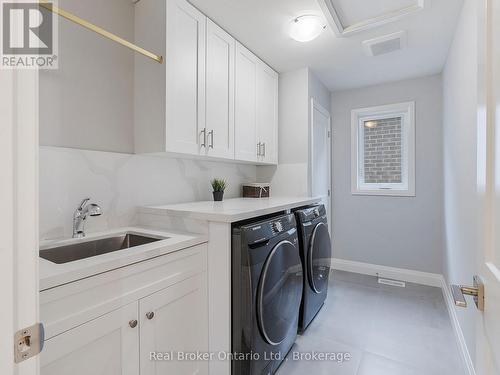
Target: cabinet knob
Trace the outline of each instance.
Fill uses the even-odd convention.
[[[131,320],[129,321],[129,325],[131,328],[135,328],[137,326],[138,322],[138,321],[134,319],[135,320]]]
[[[147,320],[148,319],[150,320],[153,319],[155,314],[153,313],[155,312],[150,312],[146,313]]]

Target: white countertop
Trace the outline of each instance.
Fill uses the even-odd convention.
[[[147,244],[62,264],[57,264],[39,257],[40,291],[55,287],[115,269],[197,245],[208,241],[207,236],[203,235],[183,233],[135,227],[129,227],[89,234],[84,239],[74,239],[41,241],[40,250],[110,237],[122,235],[126,233],[141,234],[163,239]]]
[[[172,216],[179,216],[193,219],[231,223],[277,212],[291,209],[319,202],[319,198],[303,197],[272,197],[270,198],[240,198],[228,199],[221,202],[205,201],[177,204],[170,205],[142,207],[138,210],[142,213]]]

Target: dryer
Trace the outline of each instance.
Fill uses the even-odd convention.
[[[304,276],[303,281],[303,293],[299,318],[299,332],[303,332],[308,326],[321,309],[327,296],[332,252],[331,242],[328,227],[326,210],[324,205],[316,205],[295,211],[300,245],[300,255],[302,263]]]
[[[289,214],[254,223],[233,226],[232,245],[232,356],[232,374],[236,375],[273,374],[286,356],[296,339],[303,284],[303,277],[295,218],[293,214]]]

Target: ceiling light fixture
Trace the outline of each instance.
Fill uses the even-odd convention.
[[[299,42],[308,42],[313,40],[317,38],[323,31],[326,27],[325,23],[321,17],[314,15],[304,15],[294,18],[291,23],[290,35],[293,39]]]

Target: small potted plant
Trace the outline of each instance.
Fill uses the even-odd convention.
[[[226,189],[227,185],[227,184],[226,180],[222,179],[214,178],[211,182],[211,183],[213,190],[213,195],[214,201],[221,201],[223,200],[224,190]]]

